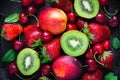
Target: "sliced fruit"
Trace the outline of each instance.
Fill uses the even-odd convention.
[[[40,60],[37,52],[34,50],[30,48],[26,48],[21,51],[20,52],[17,57],[17,64],[18,68],[22,74],[28,76],[33,74],[39,69],[40,65]]]
[[[99,10],[99,1],[97,0],[74,0],[74,6],[76,13],[80,16],[84,18],[90,19],[96,16]]]
[[[79,31],[75,30],[71,30],[66,32],[62,35],[60,42],[62,48],[65,53],[71,56],[79,56],[83,54],[84,54],[87,49],[89,44],[89,40],[87,36],[83,33]]]

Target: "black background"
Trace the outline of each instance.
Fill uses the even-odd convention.
[[[20,12],[24,11],[22,7],[21,8],[21,4],[16,2],[12,2],[8,0],[0,0],[0,27],[0,29],[3,23],[2,20],[3,22],[4,17],[5,17],[12,13],[16,12]],[[115,56],[114,67],[112,71],[114,71],[114,72],[119,78],[119,80],[120,80],[120,49],[118,49],[116,50],[111,47],[111,52],[112,50]],[[15,77],[17,76],[9,76],[7,72],[6,64],[5,63],[1,63],[1,60],[0,63],[0,80],[19,80]],[[0,61],[4,53],[12,47],[12,42],[9,42],[5,40],[0,37]],[[109,0],[109,6],[107,6],[107,9],[110,10],[108,11],[112,13],[115,11],[113,10],[120,9],[120,0]],[[114,28],[110,28],[111,30],[112,35],[111,36],[110,41],[111,39],[111,42],[114,37],[118,37],[120,40],[120,24],[118,27]],[[50,6],[46,3],[47,4],[41,7],[39,7],[39,11],[40,10],[44,8]],[[120,10],[119,13],[117,15],[119,18],[120,20]],[[3,16],[1,16],[2,13]]]

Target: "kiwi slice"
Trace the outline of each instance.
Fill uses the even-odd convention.
[[[18,68],[23,75],[28,76],[32,75],[33,74],[39,69],[40,65],[40,60],[37,52],[34,50],[30,48],[26,48],[22,50],[21,50],[18,55],[17,58],[17,64]]]
[[[62,36],[60,40],[60,43],[63,50],[66,54],[70,56],[75,56],[73,57],[78,56],[79,56],[83,54],[84,54],[87,49],[89,44],[89,40],[87,36],[83,33],[77,30],[72,30],[65,32]]]
[[[74,0],[74,8],[77,14],[82,17],[85,18],[90,19],[96,16],[99,10],[100,4],[99,6],[99,1],[97,0]]]

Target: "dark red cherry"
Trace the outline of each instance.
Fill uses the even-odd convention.
[[[110,40],[104,40],[102,43],[103,46],[105,50],[109,50],[110,48]]]
[[[43,30],[42,35],[41,37],[43,42],[48,42],[52,40],[53,39],[53,35],[49,32],[48,31],[44,31]]]
[[[50,73],[51,69],[51,65],[47,64],[45,64],[41,67],[40,71],[46,76],[48,76]]]
[[[46,0],[33,0],[34,4],[38,6],[40,6],[44,5],[45,1]]]
[[[117,16],[112,16],[109,20],[108,22],[109,26],[114,27],[118,26],[119,22],[119,21]]]
[[[76,25],[79,30],[80,30],[84,27],[84,23],[83,19],[79,18],[76,22]]]
[[[30,6],[26,9],[26,13],[29,14],[36,14],[37,12],[37,11],[36,7],[31,5],[32,6]]]
[[[88,58],[94,58],[94,55],[92,49],[91,48],[89,49],[85,52],[85,57]]]
[[[71,13],[67,13],[68,22],[70,23],[74,23],[76,19],[76,14],[73,12],[69,12]]]
[[[94,59],[90,58],[89,58],[87,59],[86,59],[87,71],[92,72],[96,71],[98,67],[97,63]]]
[[[20,23],[22,24],[26,24],[27,23],[29,19],[25,13],[20,13],[19,18]]]
[[[22,41],[15,40],[13,44],[14,49],[17,51],[19,51],[23,49],[24,47],[24,42]]]
[[[101,6],[109,5],[108,4],[108,0],[99,0]]]
[[[66,31],[67,29],[67,31],[70,30],[76,30],[77,28],[75,24],[73,24],[67,23]]]
[[[15,62],[11,62],[13,63],[9,63],[8,66],[8,72],[11,76],[12,75],[18,72],[19,71]]]
[[[31,0],[21,0],[21,3],[23,7],[27,7],[31,4]]]
[[[107,19],[106,15],[101,11],[100,11],[95,18],[95,20],[99,23],[103,24],[106,23],[106,19]]]

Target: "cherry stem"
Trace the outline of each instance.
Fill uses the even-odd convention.
[[[83,68],[88,66],[89,65],[84,65],[80,67],[84,67]]]
[[[34,74],[32,77],[28,78],[24,78],[19,75],[16,73],[15,74],[16,76],[22,80],[32,80],[35,76]]]
[[[37,23],[37,27],[39,27],[39,23],[38,19],[35,15],[31,14],[27,15],[28,16],[33,16],[35,19]]]
[[[11,0],[9,1],[16,2],[21,2],[21,0]]]
[[[55,79],[56,79],[55,75],[51,72],[50,73],[54,78]]]
[[[96,62],[103,66],[104,66],[104,64],[97,60],[96,56],[97,54],[97,50],[94,54],[94,58]]]
[[[106,14],[112,16],[117,14],[119,9],[115,10],[115,12],[114,13],[110,13],[106,10],[105,5],[103,8],[105,12],[106,13],[108,13]]]

